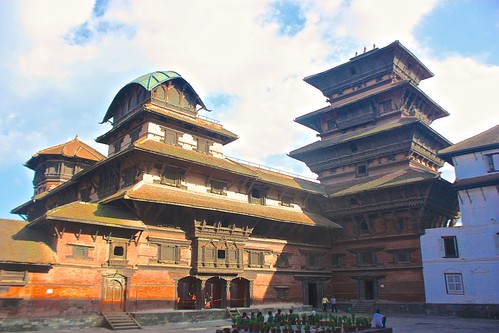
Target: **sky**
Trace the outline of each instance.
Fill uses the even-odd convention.
[[[133,0],[71,0],[0,0],[0,181],[3,185],[0,191],[0,218],[19,219],[9,211],[29,200],[33,194],[33,171],[22,165],[34,154],[42,149],[72,140],[77,134],[80,140],[107,154],[107,147],[93,141],[111,128],[108,123],[100,124],[113,98],[122,87],[139,76],[158,70],[174,70],[189,82],[211,112],[201,111],[200,115],[216,119],[241,138],[224,147],[225,155],[314,178],[306,165],[287,156],[289,152],[317,140],[316,132],[292,121],[297,117],[326,106],[326,99],[320,91],[304,82],[304,77],[321,72],[345,62],[365,48],[383,47],[398,39],[436,75],[420,83],[420,88],[451,115],[435,121],[431,126],[454,144],[499,124],[498,88],[499,84],[499,0],[330,0],[326,1],[216,0],[205,1]],[[453,181],[453,168],[447,164],[441,171],[444,178]]]

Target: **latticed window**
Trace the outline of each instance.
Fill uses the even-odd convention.
[[[280,205],[287,207],[293,207],[293,198],[290,196],[284,195],[280,198],[281,200]]]
[[[100,175],[99,184],[97,192],[100,198],[101,197],[110,194],[115,193],[118,189],[119,185],[119,181],[118,176],[114,173],[112,172],[108,172],[110,173]]]
[[[203,153],[208,154],[209,152],[209,142],[206,140],[198,138],[197,141],[197,148],[196,146],[197,151]]]
[[[166,129],[163,129],[164,133],[163,141],[166,143],[173,145],[177,145],[178,143],[178,135],[175,131]]]
[[[366,266],[375,265],[376,263],[376,257],[374,252],[372,251],[359,251],[357,254],[357,265],[362,266]]]
[[[171,167],[167,167],[163,172],[161,182],[163,184],[178,187],[182,186],[181,185],[183,173],[181,169]]]
[[[250,251],[249,254],[249,267],[263,267],[265,263],[264,257],[264,253],[260,251]]]
[[[445,276],[445,278],[447,294],[464,294],[464,288],[463,284],[462,275],[461,273],[447,273],[443,275]]]
[[[128,186],[134,184],[136,179],[136,174],[137,172],[135,167],[130,167],[123,170],[123,178],[124,186]]]
[[[23,285],[27,283],[27,272],[25,271],[2,270],[1,270],[0,271],[0,285]]]
[[[211,187],[210,192],[213,193],[221,195],[226,195],[227,185],[225,182],[218,181],[212,180],[211,183]]]
[[[180,259],[180,248],[177,246],[169,244],[159,244],[158,247],[158,261],[162,263],[179,263]]]
[[[90,259],[89,254],[91,247],[87,246],[80,245],[76,245],[70,244],[70,245],[72,249],[72,253],[70,257],[77,259]]]
[[[394,253],[394,263],[410,263],[411,261],[410,251],[406,250],[400,250]]]

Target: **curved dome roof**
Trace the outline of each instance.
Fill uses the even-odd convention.
[[[112,111],[120,96],[128,89],[133,86],[139,85],[146,90],[149,91],[153,90],[156,87],[165,82],[175,80],[179,80],[183,82],[185,86],[189,89],[194,96],[197,104],[201,106],[205,110],[209,111],[199,96],[192,87],[181,75],[174,71],[156,71],[141,76],[135,79],[123,87],[116,95],[110,105],[101,123],[103,123],[113,117],[113,113]]]
[[[182,78],[177,72],[171,71],[156,71],[151,73],[143,75],[137,78],[129,83],[135,83],[139,84],[145,88],[146,90],[150,91],[157,86],[164,82],[178,78]]]

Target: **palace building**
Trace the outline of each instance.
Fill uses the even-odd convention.
[[[207,107],[191,85],[177,72],[159,71],[141,76],[123,87],[115,96],[102,120],[112,122],[112,128],[95,140],[109,146],[107,157],[77,139],[39,151],[25,165],[34,171],[34,197],[11,211],[27,221],[0,220],[0,314],[10,317],[68,315],[113,311],[220,308],[285,303],[318,305],[323,295],[336,295],[339,304],[425,304],[425,288],[419,239],[426,229],[453,225],[458,213],[457,194],[437,172],[444,162],[436,153],[451,144],[430,127],[431,121],[449,115],[417,87],[419,82],[434,75],[413,55],[397,41],[383,48],[375,48],[325,72],[306,77],[305,81],[317,88],[328,98],[328,106],[299,117],[295,121],[317,132],[321,140],[292,151],[289,156],[304,162],[319,178],[314,180],[225,157],[223,147],[239,137],[218,123],[198,113]]]

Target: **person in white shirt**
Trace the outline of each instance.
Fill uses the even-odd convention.
[[[375,314],[373,316],[373,325],[377,328],[384,328],[386,323],[386,316],[381,314],[379,309],[377,309]]]

